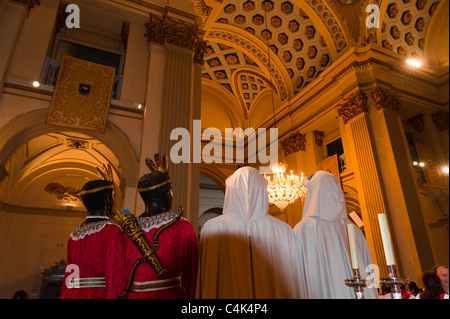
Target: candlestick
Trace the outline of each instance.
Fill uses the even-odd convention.
[[[362,279],[361,280],[359,269],[353,269],[353,278],[351,279],[345,279],[344,281],[347,286],[352,287],[353,287],[354,290],[356,295],[356,299],[364,299],[364,293],[363,288],[366,287],[366,280]]]
[[[394,299],[402,299],[401,292],[401,287],[402,285],[406,285],[409,281],[409,279],[398,276],[396,266],[394,265],[389,265],[387,266],[388,268],[389,278],[380,278],[380,284],[383,285],[387,285],[391,287],[391,291],[393,294]]]
[[[352,224],[347,224],[348,237],[351,257],[352,269],[359,269],[359,265],[358,256],[356,245],[355,234],[354,225]]]
[[[386,216],[385,214],[378,214],[378,216],[383,245],[385,253],[386,261],[387,265],[395,265],[395,261],[393,252],[389,230],[387,223]]]

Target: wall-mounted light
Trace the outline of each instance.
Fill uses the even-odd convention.
[[[425,165],[425,163],[421,162],[419,164],[420,167],[424,167]]]
[[[39,87],[40,85],[41,84],[37,81],[35,81],[31,84],[35,87]]]
[[[449,174],[449,167],[447,166],[443,167],[442,168],[442,172],[445,174]]]

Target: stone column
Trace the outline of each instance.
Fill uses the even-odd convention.
[[[180,140],[170,140],[172,130],[179,128],[190,132],[189,149],[189,162],[170,163],[170,174],[172,181],[174,197],[174,209],[180,205],[184,210],[184,215],[193,225],[195,230],[198,231],[198,226],[199,164],[192,164],[192,131],[193,119],[200,119],[201,68],[194,63],[203,63],[203,54],[207,44],[198,38],[198,26],[167,16],[161,17],[150,15],[150,21],[146,24],[147,28],[146,38],[149,42],[161,45],[164,50],[164,60],[159,67],[163,67],[163,76],[159,83],[162,87],[160,104],[159,127],[158,139],[158,153],[170,155],[171,147]],[[154,79],[149,78],[149,82],[154,82]]]
[[[49,45],[52,40],[52,36],[56,18],[58,12],[60,0],[29,0],[27,6],[31,11],[27,18],[23,23],[14,53],[7,76],[16,79],[29,82],[31,84],[34,80],[39,81],[42,67],[48,51]]]
[[[386,89],[375,87],[371,92],[369,102],[373,110],[369,116],[377,150],[376,155],[380,164],[380,170],[387,201],[391,226],[391,236],[395,242],[398,267],[404,276],[408,276],[413,281],[420,281],[422,270],[432,268],[434,261],[426,227],[423,220],[416,182],[414,178],[411,158],[402,122],[398,112],[400,105],[398,97]]]
[[[287,168],[286,174],[290,174],[291,169],[294,175],[300,176],[303,171],[306,177],[307,162],[306,141],[305,135],[299,132],[295,132],[291,134],[280,143],[282,148],[286,163],[288,167]],[[304,199],[298,199],[295,203],[288,205],[285,210],[285,221],[293,228],[302,218]]]
[[[7,1],[2,1],[1,7],[0,22],[0,93],[2,90],[4,81],[12,60],[23,25],[27,14],[27,10],[26,6],[15,2]]]
[[[361,210],[365,228],[365,233],[372,259],[372,262],[380,267],[380,276],[385,277],[388,275],[386,269],[386,263],[378,220],[378,214],[383,213],[388,215],[386,201],[379,173],[379,165],[375,156],[375,147],[367,112],[368,110],[367,97],[362,91],[358,90],[352,94],[337,106],[338,115],[344,118],[344,127],[348,141],[350,157],[351,157],[357,185],[360,191],[358,194],[361,206]],[[396,247],[393,248],[397,251]]]
[[[148,66],[148,73],[145,100],[145,106],[142,124],[141,135],[141,143],[139,151],[139,167],[138,178],[151,172],[145,163],[145,159],[148,158],[154,159],[154,154],[159,153],[159,144],[158,140],[160,128],[160,118],[163,88],[165,53],[164,47],[154,43],[150,43],[150,50]],[[124,202],[127,203],[129,198],[134,197],[134,210],[138,216],[144,211],[145,207],[144,203],[140,197],[139,192],[136,191],[137,184],[134,185],[134,190],[131,185],[127,185],[126,197]]]
[[[192,119],[191,116],[193,66],[192,51],[174,46],[167,43],[165,47],[166,51],[164,69],[163,95],[161,109],[161,116],[160,120],[161,126],[159,137],[159,153],[170,154],[171,148],[179,140],[173,141],[170,140],[171,133],[174,129],[183,128],[191,132]],[[178,163],[171,162],[170,167],[174,197],[174,208],[180,205],[185,209],[185,217],[191,214],[188,203],[190,183],[189,177],[191,173],[191,164],[182,162]],[[182,150],[186,153],[186,148]],[[192,142],[190,137],[189,144]]]

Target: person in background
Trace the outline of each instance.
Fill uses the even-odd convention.
[[[26,291],[24,290],[19,290],[15,292],[12,298],[13,299],[28,299],[28,295]]]
[[[441,281],[438,275],[433,271],[424,271],[422,276],[422,280],[424,287],[424,291],[416,296],[416,299],[449,299],[449,294],[444,291]]]
[[[411,295],[416,296],[424,290],[420,289],[414,281],[410,281],[412,282],[409,282],[406,289]]]
[[[432,268],[432,271],[436,273],[439,277],[441,281],[444,291],[448,294],[449,292],[449,267],[446,265],[439,265],[441,266],[436,266]]]

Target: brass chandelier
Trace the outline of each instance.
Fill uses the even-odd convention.
[[[274,177],[264,175],[268,182],[268,186],[267,188],[269,199],[269,203],[277,206],[282,212],[290,204],[294,202],[299,198],[304,198],[306,193],[306,188],[303,184],[303,172],[300,178],[292,173],[292,169],[290,175],[285,175],[287,168],[287,164],[279,158],[278,161],[272,164],[271,169]],[[270,83],[272,83],[271,66],[271,61],[268,41],[269,37],[267,33],[266,41],[268,52],[269,67]],[[274,126],[276,129],[275,111],[273,93],[273,88],[271,88],[272,98],[272,104],[274,120]],[[267,29],[267,9],[263,1],[263,9],[265,13],[266,31]]]
[[[268,182],[268,187],[267,187],[269,199],[269,203],[274,204],[282,211],[290,204],[295,202],[299,198],[304,199],[306,192],[306,188],[303,184],[304,177],[302,172],[300,177],[293,174],[291,169],[291,175],[285,175],[287,164],[283,160],[279,160],[271,166],[273,177],[264,175]]]

